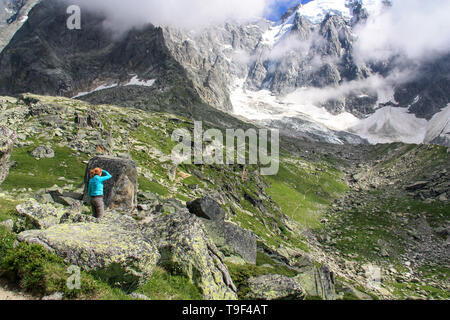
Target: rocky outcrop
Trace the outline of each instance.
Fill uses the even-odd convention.
[[[203,219],[201,219],[209,236],[220,251],[226,256],[237,256],[244,259],[247,263],[256,264],[257,246],[255,234],[251,231],[245,230],[234,224],[223,221],[210,221]]]
[[[17,30],[26,22],[28,13],[39,0],[1,0],[0,3],[0,52],[6,47],[9,42],[14,35]]]
[[[104,197],[105,207],[108,208],[127,211],[128,210],[134,210],[137,205],[137,192],[138,188],[137,173],[137,169],[136,164],[133,160],[127,159],[108,157],[96,157],[88,162],[85,178],[85,182],[84,201],[88,202],[88,185],[90,178],[90,170],[98,167],[108,171],[112,176],[112,178],[104,183]]]
[[[208,197],[197,199],[186,204],[191,214],[193,214],[199,217],[203,223],[208,234],[221,252],[227,256],[231,256],[236,255],[242,258],[248,262],[254,264],[256,263],[256,238],[253,232],[245,230],[234,224],[225,221],[226,214],[218,202],[208,196]]]
[[[18,237],[19,241],[41,245],[62,258],[68,263],[79,266],[88,271],[95,271],[107,276],[120,275],[120,281],[134,287],[142,285],[151,274],[160,257],[157,249],[152,240],[143,236],[138,230],[137,224],[133,219],[111,212],[100,222],[65,223],[53,226],[45,230],[33,230],[22,232]]]
[[[43,204],[33,199],[29,199],[29,200],[17,206],[16,209],[17,212],[24,217],[28,218],[36,228],[42,229],[46,229],[59,224],[61,218],[65,212],[65,210],[48,203],[47,204]]]
[[[300,300],[305,298],[306,294],[300,285],[294,279],[281,275],[263,275],[263,276],[251,278],[248,281],[249,291],[245,299],[256,300]]]
[[[7,128],[0,125],[0,136],[2,137],[0,143],[0,185],[6,178],[9,172],[10,164],[10,159],[14,143],[15,137],[15,133]]]
[[[308,296],[315,297],[319,297],[325,300],[334,300],[336,299],[334,274],[330,270],[328,266],[324,265],[319,268],[313,267],[304,268],[300,274],[294,278],[297,283],[303,288]]]
[[[176,214],[163,215],[156,217],[144,225],[143,232],[146,238],[155,240],[156,244],[161,255],[161,259],[160,264],[170,271],[183,274],[193,281],[202,291],[204,298],[210,300],[228,300],[237,298],[236,289],[226,267],[223,262],[223,256],[213,243],[209,238],[202,224],[197,217],[184,213],[174,213]]]

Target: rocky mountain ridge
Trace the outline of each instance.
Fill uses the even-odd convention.
[[[165,110],[183,115],[194,115],[198,119],[205,113],[211,114],[210,119],[217,118],[210,106],[259,125],[278,128],[294,136],[335,143],[360,143],[367,140],[371,143],[399,141],[410,143],[436,142],[447,145],[449,140],[444,118],[448,109],[448,58],[444,57],[417,67],[418,76],[405,83],[392,83],[390,89],[373,90],[372,82],[387,79],[396,66],[388,61],[376,64],[359,63],[354,57],[355,25],[364,23],[370,15],[377,15],[390,5],[385,1],[341,1],[334,3],[318,0],[290,9],[278,23],[262,19],[244,24],[230,23],[201,30],[188,31],[166,26],[135,29],[120,39],[113,40],[109,31],[102,28],[103,17],[85,11],[87,24],[80,31],[71,31],[64,28],[65,8],[61,1],[47,0],[32,9],[31,16],[0,55],[0,64],[4,71],[0,78],[1,94],[16,94],[28,92],[76,97],[95,103],[112,103],[155,110]],[[328,94],[343,89],[345,95]]]

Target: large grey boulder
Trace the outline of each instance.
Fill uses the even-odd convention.
[[[156,217],[144,225],[143,232],[146,238],[153,239],[156,243],[161,256],[160,264],[170,271],[183,274],[193,281],[202,291],[204,298],[210,300],[228,300],[237,299],[236,290],[227,268],[224,264],[222,255],[208,236],[202,224],[198,218],[187,213],[174,213],[176,214],[162,215]]]
[[[85,187],[83,200],[87,203],[89,199],[88,190],[88,185],[90,178],[90,170],[98,167],[108,171],[112,176],[112,178],[104,183],[104,196],[105,208],[128,211],[126,210],[134,210],[137,206],[137,195],[138,185],[136,164],[133,160],[127,159],[101,156],[93,158],[89,161],[85,176]]]
[[[332,273],[327,265],[324,265],[318,268],[314,266],[303,268],[302,272],[294,278],[297,283],[303,288],[308,296],[313,297],[318,297],[324,300],[336,300],[335,285],[335,280],[333,272]]]
[[[14,143],[15,137],[15,133],[6,127],[0,126],[0,138],[1,136],[0,145],[0,185],[5,180],[8,175],[10,166],[10,159]]]
[[[226,256],[238,256],[242,258],[247,262],[252,264],[256,264],[257,246],[255,234],[251,231],[246,230],[234,224],[228,222],[212,221],[201,219],[209,236],[220,251]]]
[[[213,198],[209,197],[200,198],[186,204],[190,212],[201,218],[218,221],[223,221],[226,215],[224,211],[219,204]]]
[[[246,299],[255,300],[297,300],[304,299],[306,295],[301,286],[293,279],[282,275],[262,275],[264,276],[250,278],[248,281],[249,291],[246,296]]]
[[[137,286],[145,283],[159,260],[160,256],[157,249],[152,240],[146,238],[140,233],[137,223],[132,219],[110,211],[103,220],[96,222],[66,223],[53,226],[45,230],[32,230],[19,233],[18,241],[41,245],[62,258],[68,263],[78,266],[88,271],[95,271],[109,276],[120,275],[120,279],[130,285]]]
[[[186,203],[190,213],[200,218],[208,234],[219,250],[227,256],[238,256],[250,263],[255,264],[256,262],[256,238],[253,232],[245,230],[234,224],[225,221],[226,214],[218,202],[211,197],[208,196]]]

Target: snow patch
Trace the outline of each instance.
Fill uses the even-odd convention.
[[[425,119],[418,118],[406,108],[388,106],[377,109],[375,113],[363,119],[359,119],[350,113],[346,112],[336,115],[331,114],[324,108],[297,99],[295,95],[289,95],[283,98],[276,96],[267,90],[253,91],[244,89],[245,79],[239,79],[233,84],[231,92],[231,99],[234,115],[240,116],[252,121],[263,123],[268,123],[279,120],[284,121],[295,118],[311,122],[300,129],[307,133],[309,130],[320,131],[325,135],[330,135],[334,134],[328,130],[348,132],[357,135],[373,144],[398,142],[418,144],[427,143],[442,135],[450,133],[450,105],[439,113],[429,122]],[[389,94],[379,100],[391,101],[395,99]]]
[[[89,92],[80,92],[75,96],[71,98],[74,99],[93,93],[94,92],[117,87],[122,86],[139,86],[152,87],[156,81],[156,79],[146,80],[139,80],[137,75],[135,75],[130,81],[125,84],[121,85],[117,82],[113,83],[107,83],[103,84],[100,86]]]
[[[263,34],[262,39],[262,43],[271,47],[275,46],[284,36],[287,33],[291,30],[294,24],[296,13],[294,13],[284,22],[281,21],[271,27]]]
[[[446,108],[445,108],[440,112],[434,115],[432,119],[428,122],[427,131],[424,141],[426,143],[430,143],[435,139],[441,136],[450,136],[450,104],[448,104]]]
[[[423,144],[428,124],[427,120],[418,118],[413,114],[409,113],[407,108],[391,107],[384,107],[379,109],[373,114],[362,120],[357,124],[348,128],[349,131],[362,137],[367,139],[371,144],[398,142],[417,144]]]
[[[139,81],[138,76],[134,76],[128,83],[123,86],[129,86],[133,85],[150,87],[153,86],[156,80],[157,79],[145,80],[140,80]]]
[[[72,99],[76,99],[76,98],[90,94],[94,92],[95,92],[111,88],[117,87],[118,85],[118,83],[110,84],[106,84],[106,83],[102,85],[89,92],[81,92],[72,98]]]
[[[336,115],[331,114],[324,108],[315,106],[311,104],[300,104],[293,99],[288,97],[284,99],[277,97],[268,90],[252,91],[244,89],[245,79],[239,79],[234,84],[231,91],[231,99],[234,114],[252,120],[281,120],[285,118],[297,118],[317,123],[323,125],[329,129],[339,131],[344,131],[349,127],[357,123],[360,120],[350,113],[346,112]]]

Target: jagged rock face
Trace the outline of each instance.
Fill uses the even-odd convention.
[[[171,28],[164,29],[164,35],[171,53],[185,67],[197,86],[197,90],[203,99],[214,106],[227,111],[233,110],[229,100],[229,87],[236,78],[246,78],[245,87],[252,90],[268,89],[278,95],[287,94],[300,87],[321,87],[338,85],[344,79],[349,81],[364,78],[371,74],[366,66],[357,65],[351,56],[353,37],[350,22],[337,15],[330,15],[319,25],[314,25],[292,9],[292,16],[284,19],[293,19],[292,27],[275,47],[263,39],[271,24],[264,20],[241,26],[230,24],[195,33],[189,33]],[[345,108],[345,100],[340,109],[328,104],[326,106],[331,112],[338,113]],[[354,105],[350,103],[348,109]]]
[[[230,99],[230,85],[236,77],[245,77],[247,72],[247,66],[245,58],[239,59],[240,54],[246,55],[257,47],[262,33],[268,26],[268,22],[258,21],[258,25],[239,25],[228,23],[222,26],[212,27],[202,31],[192,31],[188,32],[170,27],[165,28],[163,33],[168,47],[173,56],[187,71],[195,86],[197,92],[204,101],[222,110],[232,111],[232,105]]]
[[[9,172],[10,164],[10,159],[12,151],[14,144],[15,137],[15,133],[7,128],[0,125],[0,136],[2,137],[0,143],[0,185],[6,178]]]
[[[210,300],[232,300],[237,299],[236,289],[226,267],[223,262],[223,256],[210,239],[202,224],[197,217],[186,213],[177,213],[173,214],[158,216],[147,224],[144,225],[143,233],[147,238],[155,240],[161,256],[160,264],[169,270],[176,272],[180,272],[193,281],[202,291],[204,298]]]
[[[303,272],[295,277],[295,281],[304,289],[308,296],[315,297],[319,297],[325,300],[334,300],[336,299],[334,274],[330,271],[328,266],[324,265],[319,268],[311,267],[301,271]]]
[[[151,96],[156,91],[163,93],[178,86],[180,95],[184,94],[186,101],[196,99],[187,91],[191,86],[184,75],[184,71],[170,55],[164,43],[161,29],[150,25],[140,30],[133,30],[120,39],[115,39],[110,31],[102,27],[104,17],[98,14],[92,14],[87,10],[83,10],[83,26],[81,30],[69,30],[66,26],[66,5],[59,0],[46,0],[41,2],[32,9],[27,20],[11,41],[9,46],[0,54],[0,63],[2,74],[0,81],[1,92],[12,94],[27,92],[55,95],[74,96],[81,92],[91,91],[100,86],[115,83],[119,89],[135,76],[142,81],[156,80],[153,85],[141,86],[141,96]],[[126,99],[127,90],[122,90],[122,99]],[[127,93],[138,100],[133,91]]]
[[[27,19],[27,14],[39,0],[0,0],[0,53],[8,43],[15,33],[22,25]]]
[[[184,67],[175,59],[162,29],[149,25],[139,29],[135,29],[115,39],[111,31],[103,28],[104,17],[87,9],[82,7],[83,23],[81,30],[70,30],[66,28],[66,5],[59,0],[43,0],[30,11],[28,19],[11,40],[7,48],[0,53],[0,95],[13,95],[27,92],[74,97],[96,104],[112,104],[160,112],[167,112],[227,127],[249,127],[232,117],[204,103],[208,99],[199,97],[198,83],[194,84]],[[213,81],[214,76],[211,71],[209,78],[212,87],[221,89],[221,85]],[[217,68],[218,74],[222,75],[221,70]],[[198,82],[203,83],[205,79]],[[216,94],[207,93],[212,96]]]
[[[112,178],[104,183],[104,197],[105,207],[108,208],[120,210],[134,210],[137,205],[137,192],[138,188],[137,173],[137,169],[136,164],[133,160],[108,157],[96,157],[91,160],[87,166],[85,178],[85,189],[84,200],[88,201],[89,197],[88,192],[88,186],[90,178],[90,170],[97,168],[103,169],[109,172],[112,176]]]
[[[31,10],[28,19],[0,55],[0,94],[9,95],[26,92],[57,95],[74,96],[95,104],[107,103],[173,113],[230,127],[236,124],[235,120],[211,108],[244,116],[249,113],[269,110],[273,114],[280,114],[280,106],[265,105],[266,101],[257,101],[257,105],[238,113],[234,94],[236,87],[243,90],[243,96],[249,91],[266,91],[279,99],[301,88],[318,89],[337,89],[344,84],[365,79],[375,75],[385,77],[396,67],[389,61],[367,64],[357,61],[354,55],[355,27],[368,19],[369,13],[358,0],[345,2],[352,17],[331,13],[322,15],[320,21],[312,21],[297,7],[288,10],[278,25],[262,19],[243,24],[232,22],[198,31],[188,31],[166,26],[159,28],[150,25],[138,30],[134,29],[118,38],[113,38],[108,30],[103,28],[104,17],[83,9],[83,30],[69,30],[65,27],[66,7],[57,0],[44,0]],[[450,102],[448,55],[418,68],[416,78],[392,88],[395,94],[388,97],[369,86],[357,87],[331,98],[323,98],[313,103],[317,107],[323,107],[332,115],[340,115],[347,112],[361,119],[374,114],[380,107],[398,107],[409,108],[409,112],[417,117],[429,120]],[[427,140],[446,144],[446,137],[437,135]],[[387,138],[395,141],[400,138],[394,134]],[[141,83],[130,85],[135,76]],[[348,139],[332,139],[346,144]],[[352,133],[352,126],[346,126],[345,130]],[[403,142],[411,142],[409,138],[401,137]],[[415,143],[422,143],[423,139],[416,138]],[[383,130],[374,134],[383,136]],[[304,121],[308,118],[296,115]],[[317,139],[313,134],[307,138]],[[363,132],[362,137],[369,139]]]
[[[404,107],[409,107],[410,112],[415,113],[418,117],[430,120],[434,114],[440,112],[442,108],[447,106],[450,102],[450,80],[449,76],[450,72],[450,54],[436,60],[422,65],[417,72],[418,76],[413,80],[399,86],[395,93],[395,98],[399,106]]]

